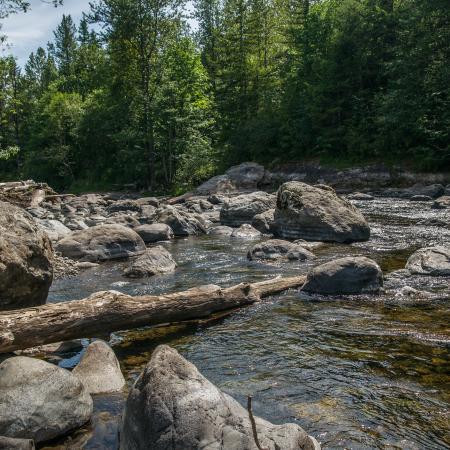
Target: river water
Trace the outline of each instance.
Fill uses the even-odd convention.
[[[236,239],[203,237],[180,239],[164,244],[173,255],[179,266],[174,273],[144,280],[128,280],[121,275],[125,263],[109,263],[83,272],[75,278],[55,281],[48,300],[54,302],[82,298],[98,290],[113,289],[132,294],[171,292],[209,283],[227,286],[241,282],[266,279],[274,276],[304,273],[313,265],[346,255],[365,255],[377,260],[385,273],[385,292],[377,296],[341,297],[322,297],[291,291],[209,322],[136,330],[98,337],[111,341],[129,385],[133,383],[158,344],[169,344],[197,366],[204,375],[223,390],[243,403],[249,394],[253,395],[255,413],[275,423],[296,422],[317,439],[324,449],[450,449],[450,309],[450,278],[406,277],[400,272],[410,254],[417,248],[437,244],[450,244],[450,210],[432,210],[429,203],[379,198],[375,201],[355,202],[371,223],[372,237],[369,242],[346,245],[327,245],[315,251],[318,259],[312,262],[287,262],[268,264],[246,261],[246,251],[255,242]],[[116,449],[118,445],[118,430],[125,394],[95,396],[95,414],[91,423],[67,438],[43,447],[47,449]],[[60,366],[71,368],[79,361],[80,354],[68,354],[58,361]],[[427,292],[407,294],[404,285]]]

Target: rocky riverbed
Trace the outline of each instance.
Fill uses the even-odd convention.
[[[301,236],[292,237],[289,243],[267,243],[276,215],[265,212],[280,207],[275,195],[253,194],[236,202],[236,193],[218,193],[179,199],[172,206],[162,199],[96,195],[68,198],[58,204],[44,205],[28,210],[42,223],[58,230],[52,238],[55,248],[76,258],[72,265],[76,270],[52,282],[47,302],[60,302],[84,298],[94,292],[111,289],[134,295],[170,293],[205,284],[232,285],[243,282],[264,280],[279,275],[311,274],[314,267],[325,267],[318,275],[325,277],[333,271],[333,287],[340,286],[338,276],[345,277],[342,286],[358,284],[362,268],[370,280],[361,282],[364,291],[361,295],[289,291],[238,311],[222,313],[207,320],[120,332],[99,336],[112,346],[125,378],[126,388],[120,392],[93,394],[93,416],[89,423],[70,434],[41,445],[44,449],[116,449],[127,394],[159,344],[168,344],[194,365],[209,381],[242,404],[252,394],[254,414],[275,424],[296,423],[327,449],[342,448],[442,449],[450,447],[448,428],[450,395],[449,360],[450,337],[449,322],[450,280],[449,276],[450,209],[434,207],[434,199],[409,199],[415,194],[402,188],[395,194],[382,188],[361,194],[353,193],[335,208],[356,208],[343,222],[333,218],[319,231],[330,236],[330,230],[346,227],[343,242],[314,242],[303,242]],[[90,340],[83,339],[81,345],[38,356],[68,370],[77,366]],[[130,269],[143,257],[143,276],[129,278]],[[125,227],[107,234],[95,233],[95,226],[104,225]],[[370,240],[359,240],[360,233],[366,233],[360,214],[366,219],[370,232]],[[336,268],[335,261],[349,257],[352,264],[341,263],[350,275]],[[96,238],[73,237],[73,232],[91,231]],[[356,226],[354,243],[347,240],[351,226]],[[289,233],[296,230],[294,217],[289,214]],[[378,283],[378,265],[383,274],[383,286]],[[366,257],[375,262],[373,268],[364,262]],[[264,218],[254,221],[254,216],[262,214]],[[362,256],[362,267],[355,263]]]

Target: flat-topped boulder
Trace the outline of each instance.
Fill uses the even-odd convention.
[[[383,285],[383,277],[381,269],[376,262],[366,257],[344,257],[323,264],[315,267],[308,273],[306,281],[302,289],[307,292],[316,293],[326,295],[346,295],[372,293],[377,293]]]
[[[126,258],[143,254],[146,249],[145,244],[141,237],[134,231],[128,227],[116,224],[110,224],[108,225],[99,225],[83,230],[73,232],[58,242],[56,250],[64,256],[77,260],[93,262]]]
[[[436,276],[450,276],[450,246],[436,246],[434,247],[427,247],[418,250],[411,255],[407,261],[406,268],[412,274]]]
[[[220,222],[224,225],[236,227],[246,223],[251,223],[255,215],[260,214],[268,210],[275,208],[276,200],[275,196],[267,193],[258,191],[248,194],[244,194],[233,197],[231,197],[224,202],[220,212]]]
[[[120,446],[120,450],[175,450],[179,449],[188,450],[208,449],[221,450],[257,450],[248,411],[230,396],[224,393],[202,376],[195,366],[186,360],[170,347],[161,345],[153,353],[151,359],[131,390],[128,397],[124,414]],[[292,423],[276,425],[255,416],[257,434],[261,447],[270,450],[320,450],[319,444],[298,425]]]
[[[46,441],[63,435],[83,425],[90,419],[93,409],[92,399],[80,380],[67,370],[38,359],[21,356],[6,359],[0,366],[0,435],[12,438],[32,439],[37,443]]]
[[[370,238],[370,230],[368,224],[361,212],[350,202],[337,196],[334,190],[330,187],[321,185],[313,186],[296,181],[283,184],[278,191],[277,200],[277,207],[274,214],[276,236],[289,239],[302,239],[314,241],[323,241],[347,243],[354,241],[363,241]]]
[[[52,245],[48,236],[31,215],[21,208],[5,202],[0,202],[0,310],[8,310],[41,305],[45,303],[53,277],[53,254]]]
[[[176,267],[176,263],[169,252],[161,245],[158,245],[154,247],[148,248],[145,253],[132,262],[129,267],[125,270],[124,275],[130,278],[138,278],[151,276],[164,273],[173,272]]]

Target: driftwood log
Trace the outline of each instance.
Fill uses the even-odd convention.
[[[304,275],[290,278],[278,278],[251,284],[240,284],[226,289],[215,285],[207,285],[171,294],[156,296],[149,295],[141,296],[131,296],[115,291],[103,291],[94,294],[85,299],[51,304],[18,310],[8,311],[0,313],[0,353],[9,352],[50,343],[79,338],[95,337],[99,334],[145,326],[179,322],[207,317],[215,313],[254,303],[262,297],[302,286],[305,280]]]

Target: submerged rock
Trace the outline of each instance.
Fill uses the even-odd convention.
[[[359,210],[348,201],[337,196],[333,189],[327,186],[312,186],[299,182],[289,182],[282,185],[278,191],[277,206],[275,213],[276,234],[282,238],[301,239],[316,241],[332,241],[345,243],[355,241],[362,241],[370,238],[370,229],[365,219]]]
[[[410,201],[426,202],[431,201],[432,201],[432,197],[425,195],[413,195],[410,199]]]
[[[314,259],[316,256],[309,251],[297,244],[291,243],[292,242],[276,239],[271,239],[254,245],[249,251],[246,257],[250,260],[264,259],[275,260],[285,257],[291,260],[299,260]]]
[[[87,391],[91,394],[105,393],[119,391],[125,386],[125,380],[121,371],[119,363],[114,352],[106,342],[99,340],[90,343],[78,364],[71,373],[76,376],[83,384]]]
[[[138,233],[144,241],[146,243],[151,243],[173,239],[174,234],[170,226],[164,223],[156,223],[152,224],[148,224],[140,225],[133,230]]]
[[[176,267],[176,263],[169,252],[162,246],[158,245],[147,249],[145,253],[137,259],[125,270],[124,275],[131,278],[137,278],[155,275],[174,271]]]
[[[15,438],[33,439],[37,443],[49,440],[62,435],[85,424],[91,417],[93,409],[92,399],[82,384],[72,373],[67,370],[41,360],[22,356],[6,359],[0,366],[0,435]]]
[[[349,200],[364,201],[370,201],[374,200],[374,197],[372,195],[364,193],[358,192],[348,195],[347,197]]]
[[[53,277],[53,269],[52,262],[53,254],[51,242],[47,235],[34,220],[32,216],[21,208],[5,202],[0,202],[0,310],[8,310],[41,305],[45,303]]]
[[[263,236],[262,235],[258,230],[255,229],[255,228],[248,224],[244,224],[237,228],[232,232],[231,237],[235,238],[248,239],[257,239]]]
[[[376,262],[366,257],[345,257],[325,263],[314,268],[308,273],[306,281],[302,289],[308,292],[329,295],[377,293],[383,285],[383,277],[381,269]]]
[[[184,359],[172,348],[162,345],[153,352],[151,359],[131,390],[127,400],[124,414],[120,446],[120,450],[174,450],[178,449],[189,450],[207,449],[222,450],[257,450],[248,413],[236,400],[222,392],[199,373],[195,366]],[[275,425],[255,416],[257,433],[261,446],[269,450],[320,450],[319,444],[296,424]]]
[[[87,229],[73,232],[69,235],[58,242],[56,250],[64,256],[77,260],[93,262],[124,258],[140,255],[146,251],[145,244],[140,236],[134,231],[129,228],[122,225],[111,225],[95,226]]]
[[[418,250],[410,256],[406,264],[406,268],[410,273],[414,274],[436,276],[450,276],[450,247],[440,246],[431,247],[423,248]]]
[[[274,196],[265,192],[255,192],[248,194],[244,194],[232,197],[225,201],[220,212],[220,220],[223,225],[234,226],[234,227],[239,226],[245,223],[251,223],[255,215],[260,214],[275,207],[276,200]]]

